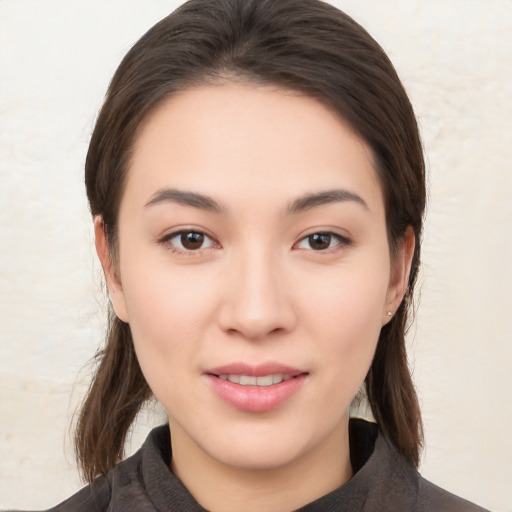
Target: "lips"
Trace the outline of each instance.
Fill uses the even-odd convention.
[[[265,412],[277,408],[285,403],[296,393],[300,390],[308,375],[305,371],[276,363],[270,363],[254,366],[247,365],[242,363],[237,363],[208,370],[205,374],[212,388],[219,398],[229,405],[241,411],[252,412]]]

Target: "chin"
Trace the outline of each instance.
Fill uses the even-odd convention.
[[[230,467],[247,470],[269,470],[282,468],[297,463],[313,454],[325,443],[330,443],[332,434],[338,438],[338,428],[343,428],[341,422],[333,428],[328,428],[326,424],[321,428],[308,428],[304,422],[294,421],[292,425],[275,424],[271,426],[263,424],[249,424],[238,427],[236,432],[231,431],[225,432],[220,438],[204,440],[203,449],[215,460]]]
[[[222,451],[214,449],[214,453],[210,452],[210,455],[219,462],[227,466],[241,470],[253,471],[278,469],[292,464],[305,454],[299,448],[296,443],[284,443],[260,441],[254,438],[250,443],[244,443],[241,447],[237,444],[230,443],[230,449]]]

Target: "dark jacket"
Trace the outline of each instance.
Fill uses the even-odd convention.
[[[484,512],[485,510],[445,491],[422,478],[413,466],[405,460],[378,430],[377,426],[361,420],[351,420],[350,431],[351,459],[355,474],[347,483],[334,491],[299,509],[302,512]],[[153,430],[139,451],[128,459],[120,463],[106,475],[98,477],[89,485],[61,504],[51,509],[50,512],[205,512],[204,508],[199,505],[170,469],[171,452],[169,426],[163,426]]]

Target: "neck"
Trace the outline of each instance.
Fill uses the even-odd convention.
[[[171,440],[173,455],[171,463],[172,471],[183,483],[199,504],[211,512],[233,512],[243,510],[247,512],[254,512],[264,510],[268,512],[288,512],[299,508],[338,488],[349,480],[352,475],[347,424],[345,428],[333,432],[318,445],[292,462],[279,467],[268,469],[248,469],[230,466],[212,458],[198,447],[177,425],[171,425]]]

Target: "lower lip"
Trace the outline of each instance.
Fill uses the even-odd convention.
[[[238,410],[249,412],[264,412],[272,410],[280,406],[294,395],[301,387],[305,381],[307,374],[302,374],[288,380],[269,386],[247,386],[236,384],[213,375],[207,375],[212,386],[217,395],[224,401]]]

